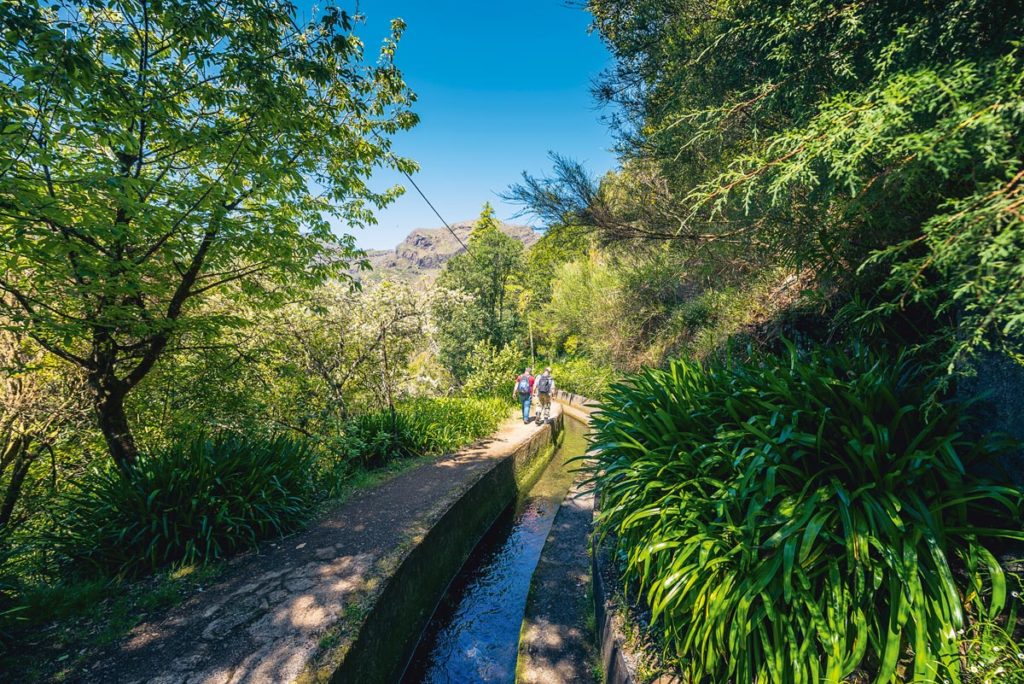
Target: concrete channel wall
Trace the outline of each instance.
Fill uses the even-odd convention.
[[[404,558],[390,577],[360,628],[358,634],[331,678],[330,682],[369,684],[377,682],[393,682],[399,679],[439,601],[469,555],[500,514],[522,492],[528,491],[554,452],[563,428],[563,416],[559,413],[549,422],[505,457],[498,459],[456,499]]]
[[[597,637],[603,680],[606,684],[633,684],[636,680],[625,654],[625,636],[617,629],[615,617],[616,606],[612,601],[604,581],[611,576],[607,550],[600,547],[595,536],[591,552],[593,592]]]
[[[555,398],[566,414],[588,425],[592,413],[598,408],[598,404],[594,401],[584,396],[556,389]]]

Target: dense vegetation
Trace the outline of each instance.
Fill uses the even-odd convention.
[[[553,366],[557,387],[602,401],[594,481],[605,503],[600,526],[620,551],[625,585],[653,615],[650,630],[673,664],[698,681],[1024,681],[1016,647],[1017,577],[1003,568],[1011,540],[1021,540],[1021,490],[997,458],[1015,445],[981,438],[992,428],[961,382],[1000,359],[1018,372],[1024,348],[1024,222],[1020,214],[1024,123],[1024,4],[994,0],[936,2],[807,0],[588,0],[595,29],[615,59],[595,88],[618,139],[619,167],[601,178],[556,153],[549,176],[526,175],[506,193],[549,226],[531,249],[501,231],[490,205],[435,283],[355,282],[364,263],[351,235],[332,226],[363,227],[402,190],[372,191],[368,180],[377,168],[414,172],[416,163],[392,154],[391,137],[415,125],[414,98],[394,63],[402,21],[370,59],[358,35],[359,17],[327,7],[302,24],[289,3],[237,0],[176,3],[18,0],[0,4],[0,518],[0,651],[54,618],[70,623],[105,599],[119,606],[101,629],[86,628],[56,647],[78,651],[92,630],[114,640],[138,617],[116,595],[143,596],[134,605],[164,606],[217,560],[294,529],[366,478],[462,446],[492,431],[507,414],[510,380],[525,364]]]
[[[295,530],[307,516],[312,499],[312,453],[304,444],[279,437],[272,440],[248,440],[232,436],[221,436],[213,439],[199,438],[175,445],[166,452],[142,455],[126,476],[115,468],[102,466],[68,491],[55,512],[57,528],[47,536],[55,551],[69,562],[69,575],[130,575],[178,562],[188,564],[221,558],[237,551],[252,548],[259,539]]]
[[[414,98],[392,61],[404,26],[397,20],[375,56],[364,55],[357,16],[328,7],[303,25],[290,4],[249,1],[178,3],[27,2],[0,6],[0,244],[0,654],[10,658],[3,666],[30,679],[61,666],[54,658],[117,638],[141,617],[134,607],[166,605],[211,563],[297,529],[353,488],[423,457],[448,453],[493,432],[511,411],[505,390],[524,351],[508,343],[517,333],[516,299],[479,274],[489,263],[457,259],[443,277],[445,295],[384,278],[362,288],[354,278],[363,264],[350,230],[374,223],[374,212],[397,197],[402,188],[372,191],[367,181],[376,168],[415,171],[415,163],[392,154],[390,136],[415,124]],[[497,359],[447,353],[454,339],[433,314],[454,298]],[[522,245],[497,231],[488,208],[471,240],[473,257],[503,253],[506,277],[522,257]],[[25,660],[22,651],[48,651],[55,656]]]
[[[672,657],[697,681],[836,682],[866,668],[875,681],[890,681],[899,672],[915,681],[960,681],[961,635],[977,628],[968,618],[990,620],[1001,616],[1011,600],[1006,576],[992,552],[995,537],[1024,539],[1019,527],[1023,499],[1019,490],[983,480],[973,473],[997,448],[965,438],[964,407],[951,403],[923,411],[932,381],[919,364],[906,357],[892,358],[857,347],[848,354],[833,350],[764,357],[747,363],[713,363],[706,367],[685,360],[635,377],[606,394],[604,411],[595,417],[596,474],[600,479],[603,504],[600,529],[613,535],[626,560],[626,577],[642,590]],[[912,663],[901,662],[906,644],[913,648]]]
[[[569,280],[600,279],[612,289],[596,306],[612,324],[614,345],[598,344],[598,354],[628,362],[660,362],[673,354],[709,351],[709,341],[694,340],[703,329],[738,330],[733,302],[746,300],[754,323],[770,318],[804,291],[815,292],[817,310],[855,301],[857,312],[843,320],[889,324],[888,335],[906,334],[913,346],[935,341],[946,367],[980,349],[1020,350],[1021,222],[1019,206],[1021,151],[1021,4],[979,0],[933,3],[762,2],[751,0],[724,3],[591,0],[595,26],[617,59],[597,88],[598,96],[615,105],[611,120],[619,134],[622,168],[597,182],[577,164],[558,157],[551,177],[528,176],[508,193],[551,222],[591,227],[589,234],[607,248],[598,256],[599,270],[566,272]],[[593,317],[565,323],[586,327]]]
[[[591,0],[585,4],[615,61],[594,88],[617,135],[620,167],[602,178],[557,153],[548,176],[525,175],[506,195],[553,226],[528,257],[549,277],[529,282],[541,350],[628,375],[605,394],[597,439],[603,450],[593,477],[606,504],[601,524],[617,541],[626,582],[655,617],[650,629],[673,662],[699,681],[892,681],[1019,681],[1024,671],[1014,658],[988,658],[1014,640],[1017,602],[1006,597],[1020,580],[1000,566],[1020,536],[1020,476],[991,458],[979,437],[1001,426],[992,417],[1009,407],[977,407],[966,388],[1011,381],[993,375],[992,366],[1018,378],[1024,332],[1024,226],[1019,209],[1024,159],[1021,32],[1024,5],[990,0],[926,2]]]
[[[420,398],[410,400],[391,410],[362,414],[345,427],[345,452],[350,459],[358,459],[368,466],[380,465],[397,456],[419,456],[442,455],[490,434],[502,420],[508,417],[508,402],[498,398],[453,398],[432,399]]]
[[[466,250],[452,258],[439,278],[437,284],[439,291],[435,304],[436,319],[443,324],[438,329],[440,360],[460,379],[465,379],[470,371],[469,363],[472,350],[477,343],[484,342],[494,349],[519,348],[518,340],[524,326],[516,295],[524,263],[523,246],[520,242],[500,232],[491,206],[487,203],[470,237]]]

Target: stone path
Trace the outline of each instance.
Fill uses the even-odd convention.
[[[189,684],[290,682],[300,675],[319,648],[322,636],[341,625],[360,622],[367,609],[367,601],[411,546],[469,485],[488,471],[492,465],[524,444],[542,427],[512,419],[487,441],[403,473],[375,488],[359,494],[308,529],[232,561],[224,579],[159,618],[139,624],[124,641],[102,654],[94,663],[72,677],[73,681],[112,683]]]
[[[590,581],[590,563],[588,548],[593,517],[594,498],[592,493],[583,491],[578,480],[567,494],[557,514],[533,578],[530,597],[521,633],[516,684],[549,684],[574,683],[587,684],[595,682],[595,636],[589,626],[588,616],[592,613],[588,588]]]

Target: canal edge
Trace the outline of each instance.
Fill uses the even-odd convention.
[[[351,637],[319,654],[316,664],[307,668],[298,682],[367,683],[396,681],[402,674],[417,645],[419,638],[448,586],[479,541],[504,509],[540,474],[554,452],[562,431],[563,419],[560,411],[546,424],[539,427],[520,442],[510,445],[505,455],[497,457],[426,523],[425,529],[411,545],[400,550],[389,573],[380,579],[380,587],[357,630]]]

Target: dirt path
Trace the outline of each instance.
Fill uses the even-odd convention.
[[[287,682],[296,679],[319,648],[321,638],[329,628],[334,640],[340,625],[358,624],[366,610],[366,599],[393,570],[402,554],[461,493],[501,459],[529,440],[541,427],[511,419],[489,440],[406,472],[373,489],[361,493],[306,530],[233,561],[223,580],[159,618],[140,624],[121,643],[106,652],[82,672],[71,676],[74,681],[111,683],[134,682],[200,684],[251,682]]]

